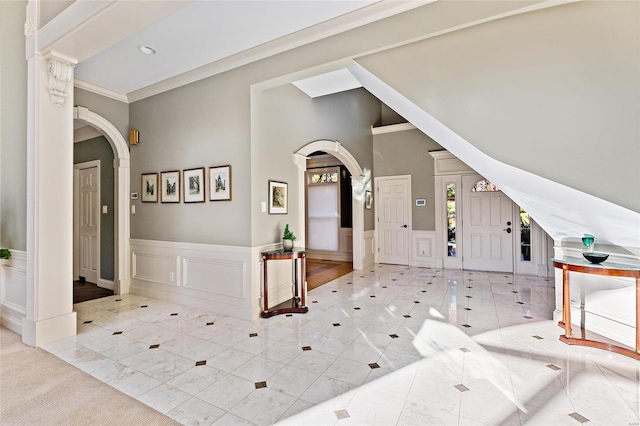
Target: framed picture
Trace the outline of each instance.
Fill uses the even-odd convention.
[[[205,202],[205,170],[203,166],[199,168],[189,169],[183,171],[183,184],[184,186],[183,191],[184,203],[190,203]]]
[[[170,171],[166,172],[161,172],[161,203],[180,203],[180,171]]]
[[[269,180],[269,207],[268,214],[287,214],[288,196],[288,185],[287,183]]]
[[[372,209],[372,194],[370,190],[366,190],[365,193],[365,209]]]
[[[140,191],[142,195],[141,200],[143,202],[151,202],[156,203],[158,200],[158,173],[148,173],[146,174],[142,174],[141,191]],[[134,198],[132,193],[132,199],[137,199],[138,199],[137,193],[135,198]]]
[[[209,188],[210,201],[217,201],[230,200],[232,199],[231,184],[232,183],[231,176],[231,165],[223,165],[225,166],[210,167],[209,172],[210,184]]]

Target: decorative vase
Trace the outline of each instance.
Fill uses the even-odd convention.
[[[283,247],[284,251],[293,251],[294,241],[290,239],[283,239]]]
[[[584,234],[584,237],[582,237],[583,248],[583,252],[589,253],[593,252],[594,248],[594,244],[595,238],[593,235],[588,234]]]

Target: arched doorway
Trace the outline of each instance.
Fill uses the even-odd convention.
[[[342,162],[351,174],[352,178],[353,250],[353,268],[357,270],[363,269],[364,265],[364,197],[365,185],[370,184],[365,179],[364,172],[352,154],[337,141],[321,140],[307,144],[294,153],[294,161],[298,168],[298,210],[299,218],[298,222],[302,228],[300,234],[305,238],[306,230],[305,185],[305,173],[307,165],[307,156],[315,152],[321,151],[332,155]]]
[[[130,278],[129,244],[130,226],[129,210],[130,206],[129,194],[130,190],[130,156],[127,143],[122,135],[108,120],[84,107],[79,106],[74,107],[73,118],[83,121],[101,132],[109,142],[114,153],[115,219],[115,226],[114,282],[114,294],[125,294],[129,292]]]

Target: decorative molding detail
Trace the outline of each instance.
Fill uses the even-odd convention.
[[[74,143],[78,143],[87,140],[102,136],[102,133],[98,130],[89,125],[82,127],[74,130]]]
[[[113,90],[79,78],[74,78],[74,87],[88,91],[109,98],[129,104],[129,99],[126,94]]]
[[[67,83],[71,81],[73,77],[73,73],[74,65],[68,62],[53,57],[48,60],[49,82],[49,97],[52,105],[60,107],[64,106],[67,96]]]
[[[409,123],[401,123],[399,124],[389,125],[377,127],[372,127],[372,135],[375,135],[389,133],[398,132],[417,129],[413,124]]]
[[[35,22],[33,18],[29,17],[27,17],[27,18],[24,25],[24,33],[26,38],[32,40],[30,39],[34,39],[35,33]]]

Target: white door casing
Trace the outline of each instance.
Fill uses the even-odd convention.
[[[471,190],[475,183],[483,178],[478,175],[468,175],[462,177],[463,204],[463,238],[464,242],[463,253],[463,269],[506,272],[513,272],[514,234],[519,229],[515,225],[513,215],[514,207],[513,201],[500,191],[472,192]]]
[[[404,265],[409,265],[409,238],[412,227],[411,192],[411,176],[393,176],[391,177],[375,177],[376,197],[375,210],[378,247],[377,252],[377,262]]]
[[[100,179],[99,164],[87,167],[87,163],[76,165],[77,173],[73,175],[78,178],[77,192],[74,198],[78,201],[74,217],[74,231],[77,230],[78,236],[74,236],[74,241],[78,243],[74,245],[74,260],[77,259],[78,276],[84,277],[88,282],[98,284],[100,264],[100,216],[99,212],[100,198]]]

